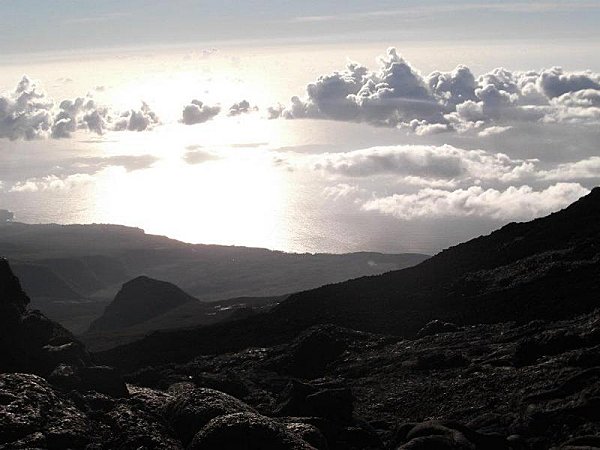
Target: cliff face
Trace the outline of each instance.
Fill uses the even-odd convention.
[[[38,311],[27,310],[29,299],[22,289],[19,280],[13,273],[7,261],[0,258],[0,352],[3,356],[0,360],[0,372],[19,371],[34,373],[40,375],[47,375],[59,364],[64,362],[79,366],[83,366],[89,363],[89,356],[84,348],[71,333],[57,323],[50,320]]]
[[[28,296],[23,291],[19,281],[10,268],[8,261],[4,259],[0,259],[0,308],[2,325],[7,325],[14,322],[17,317],[24,312],[29,300]],[[1,333],[4,329],[4,326],[0,331]]]

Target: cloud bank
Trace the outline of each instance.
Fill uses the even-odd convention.
[[[463,64],[448,72],[435,71],[426,76],[422,75],[391,47],[385,56],[379,58],[379,70],[372,71],[357,63],[349,62],[344,70],[321,76],[307,86],[305,97],[293,96],[289,105],[271,107],[268,111],[270,118],[282,117],[287,119],[310,118],[365,122],[377,125],[407,128],[420,135],[452,131],[464,132],[492,127],[497,131],[505,124],[517,121],[576,122],[600,122],[600,74],[589,72],[568,72],[559,67],[538,71],[519,72],[498,68],[477,77]]]
[[[568,205],[590,192],[578,183],[558,183],[543,190],[536,191],[531,187],[526,185],[518,187],[511,186],[504,190],[487,189],[477,186],[452,191],[428,188],[413,194],[397,194],[370,200],[363,204],[362,209],[366,211],[375,211],[402,219],[409,220],[417,218],[434,218],[458,216],[474,216],[505,220],[510,219],[521,219],[526,220],[550,213]]]
[[[424,219],[443,217],[476,217],[499,220],[527,220],[562,208],[589,192],[588,186],[600,179],[600,157],[594,156],[575,161],[550,165],[537,159],[518,159],[503,153],[458,148],[450,145],[402,145],[369,148],[339,153],[327,153],[319,155],[298,155],[291,157],[296,163],[320,172],[330,184],[322,192],[330,201],[341,202],[364,211],[375,212],[405,220]]]

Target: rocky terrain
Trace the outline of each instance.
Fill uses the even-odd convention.
[[[37,448],[131,449],[389,449],[436,450],[553,449],[576,450],[600,448],[600,311],[598,301],[598,236],[600,228],[600,190],[596,190],[562,212],[525,224],[512,224],[486,237],[479,238],[448,250],[414,268],[370,278],[364,278],[291,296],[267,313],[200,328],[155,333],[140,341],[92,355],[64,328],[27,307],[28,299],[5,261],[0,262],[0,449]]]
[[[360,332],[332,325],[319,325],[308,329],[286,344],[265,348],[249,348],[239,352],[197,357],[184,363],[142,367],[124,374],[105,366],[95,366],[84,348],[63,328],[26,308],[27,298],[5,262],[0,263],[0,303],[2,310],[2,373],[0,377],[0,448],[171,449],[492,449],[600,449],[600,310],[563,321],[535,321],[521,326],[513,322],[494,325],[459,326],[438,321],[427,324],[412,340]]]

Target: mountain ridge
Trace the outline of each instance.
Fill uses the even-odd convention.
[[[521,322],[538,319],[552,319],[574,315],[588,311],[598,305],[594,294],[600,294],[600,239],[600,189],[595,188],[592,192],[563,210],[530,222],[509,224],[490,234],[450,248],[416,266],[375,276],[360,278],[294,294],[266,314],[227,324],[219,324],[203,328],[152,334],[142,341],[101,353],[97,356],[115,365],[125,364],[131,367],[136,364],[128,355],[143,354],[139,350],[148,347],[156,349],[151,361],[141,358],[137,364],[188,358],[194,354],[208,354],[235,351],[248,347],[259,347],[284,342],[311,325],[330,323],[357,330],[411,337],[428,322],[435,319],[453,321],[460,324],[491,323],[514,320]]]

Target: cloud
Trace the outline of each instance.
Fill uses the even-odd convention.
[[[66,161],[62,166],[67,173],[76,171],[79,173],[94,174],[109,167],[122,167],[128,172],[145,169],[150,167],[159,159],[151,155],[116,155],[108,157],[96,157],[76,158]]]
[[[193,99],[191,103],[185,106],[183,110],[181,122],[188,125],[203,123],[215,117],[220,111],[220,106],[208,106],[199,100]]]
[[[107,131],[142,131],[151,128],[161,122],[147,104],[143,103],[139,110],[130,110],[120,114],[116,113],[106,106],[98,105],[89,93],[86,97],[78,97],[73,100],[63,100],[58,105],[43,92],[25,75],[13,91],[0,95],[0,138],[7,138],[11,140],[22,139],[29,140],[50,137],[58,139],[71,137],[72,133],[81,130],[102,134]]]
[[[47,136],[52,125],[52,116],[51,111],[54,103],[25,75],[18,84],[14,91],[0,95],[0,138],[7,138],[11,140],[22,139],[30,140]]]
[[[600,179],[600,157],[594,156],[586,159],[574,162],[563,163],[552,169],[539,172],[538,177],[545,180],[575,180],[596,179]]]
[[[565,72],[561,67],[555,67],[545,71],[540,74],[539,83],[542,92],[549,98],[555,98],[567,93],[590,89],[595,90],[600,90],[600,75],[589,72]]]
[[[428,188],[423,189],[414,194],[395,194],[390,196],[372,199],[363,204],[362,209],[366,211],[374,211],[406,220],[426,218],[477,216],[503,220],[529,219],[550,213],[564,207],[587,194],[589,190],[576,183],[558,183],[543,190],[537,191],[526,185],[518,187],[511,186],[504,190],[484,189],[479,186],[472,186],[467,189],[459,189],[452,191]]]
[[[453,180],[457,181],[474,180],[490,180],[506,182],[521,178],[534,170],[534,160],[513,159],[502,153],[492,153],[482,150],[465,150],[448,145],[434,146],[405,145],[399,146],[375,147],[341,153],[328,153],[315,157],[314,167],[332,174],[350,177],[370,177],[378,175],[413,177],[430,180]]]
[[[258,111],[258,108],[255,106],[251,106],[249,102],[244,100],[238,103],[234,103],[229,109],[228,116],[235,116],[252,112]]]
[[[354,185],[350,185],[345,183],[341,183],[336,185],[327,187],[324,189],[323,193],[326,197],[334,200],[338,200],[344,198],[355,196],[361,193],[364,193],[364,190]]]
[[[600,94],[600,74],[589,72],[568,72],[556,67],[546,70],[521,72],[498,68],[476,77],[466,65],[459,65],[450,72],[435,71],[424,77],[391,47],[383,58],[379,58],[379,70],[372,71],[355,62],[348,63],[345,69],[321,76],[307,86],[305,95],[292,97],[290,104],[272,106],[267,110],[269,118],[301,119],[306,118],[364,122],[382,126],[400,127],[413,130],[418,136],[451,131],[481,133],[485,127],[493,128],[486,135],[492,134],[515,122],[575,122],[599,123],[598,98]]]
[[[59,107],[59,111],[56,115],[53,120],[51,136],[54,138],[70,138],[72,133],[79,129],[84,129],[95,132],[102,135],[106,127],[106,122],[109,111],[105,108],[99,108],[91,97],[84,98],[80,97],[73,100],[64,100]]]
[[[184,154],[183,159],[189,164],[200,164],[208,161],[220,159],[220,156],[205,150],[191,148]]]
[[[32,178],[15,184],[11,187],[10,192],[33,192],[57,190],[68,190],[80,185],[86,184],[92,181],[94,179],[91,175],[83,173],[78,173],[62,178],[55,175],[50,175],[39,178]]]
[[[513,127],[511,126],[491,126],[486,128],[478,133],[478,136],[482,137],[486,137],[501,134],[511,129]]]
[[[145,102],[142,102],[142,107],[138,110],[134,110],[132,109],[121,114],[121,116],[115,121],[114,128],[115,131],[121,131],[125,130],[134,131],[143,131],[151,128],[155,125],[159,124],[160,122],[157,116]]]

